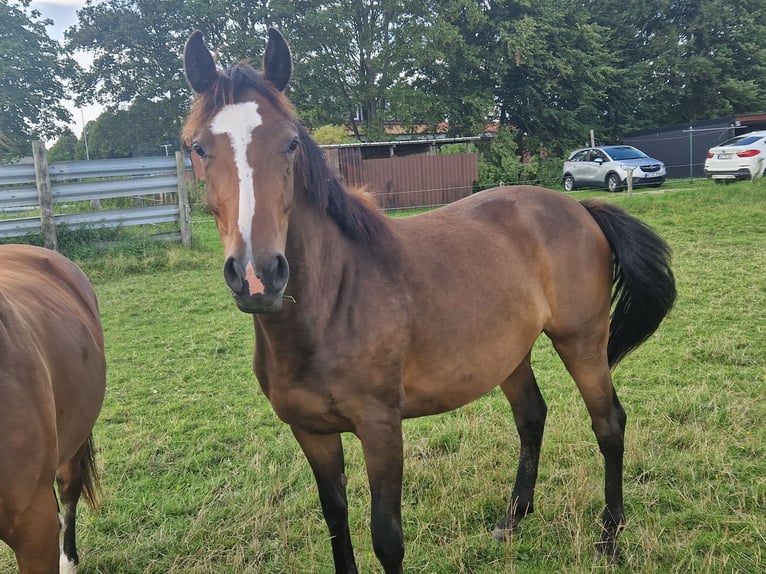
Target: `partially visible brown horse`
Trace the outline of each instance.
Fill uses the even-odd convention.
[[[208,198],[224,247],[224,277],[240,310],[253,314],[256,337],[254,367],[259,382],[278,416],[290,426],[313,470],[332,545],[336,573],[357,572],[349,532],[341,432],[355,432],[362,444],[370,485],[372,509],[371,526],[374,551],[387,573],[401,573],[404,550],[401,522],[401,495],[403,466],[402,419],[454,410],[499,386],[510,402],[521,441],[520,461],[508,510],[494,530],[502,539],[531,511],[547,408],[531,370],[530,353],[536,338],[545,332],[581,390],[605,464],[605,508],[599,549],[612,560],[618,560],[617,535],[624,522],[622,487],[625,416],[612,385],[610,367],[651,335],[671,308],[676,294],[667,245],[642,223],[616,207],[591,201],[578,202],[563,194],[536,187],[507,187],[484,191],[440,209],[409,218],[388,219],[343,187],[294,113],[284,94],[292,70],[289,49],[278,31],[270,29],[262,73],[244,64],[219,72],[198,31],[189,38],[185,51],[185,73],[197,96],[183,133],[204,164]]]
[[[88,504],[95,504],[98,486],[91,433],[104,399],[106,373],[103,338],[96,297],[88,279],[76,265],[58,253],[41,248],[23,245],[0,245],[0,538],[14,550],[20,573],[74,573],[79,562],[75,542],[75,511],[81,493]],[[60,523],[53,483],[57,482],[64,513]]]

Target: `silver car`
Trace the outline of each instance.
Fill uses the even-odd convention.
[[[563,168],[563,184],[566,191],[571,191],[579,187],[594,187],[615,192],[627,187],[628,173],[632,168],[632,186],[648,186],[659,187],[666,181],[666,166],[659,160],[650,157],[636,148],[626,145],[615,145],[579,149],[571,153]]]

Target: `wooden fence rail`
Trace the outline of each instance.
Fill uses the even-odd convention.
[[[173,222],[178,224],[182,245],[191,245],[190,210],[186,177],[191,167],[191,160],[181,152],[176,152],[175,157],[154,157],[48,163],[43,142],[33,142],[33,164],[0,165],[0,238],[18,237],[34,233],[41,233],[45,247],[57,249],[56,229],[62,226],[80,228],[95,228],[146,225]],[[116,209],[97,209],[102,200],[122,197],[136,198],[136,203],[147,201],[153,205],[138,205]],[[57,208],[76,202],[85,202],[97,208],[78,209],[72,212]],[[175,198],[172,204],[163,202],[169,197]],[[20,217],[14,217],[13,213],[25,213]],[[39,215],[29,216],[35,210]]]

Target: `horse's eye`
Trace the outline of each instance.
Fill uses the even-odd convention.
[[[192,150],[201,158],[205,158],[206,154],[204,149],[199,143],[195,142],[192,145]]]
[[[296,136],[290,143],[288,148],[288,152],[291,153],[295,152],[299,145],[299,140]]]

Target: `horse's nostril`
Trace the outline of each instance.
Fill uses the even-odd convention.
[[[225,262],[223,272],[226,283],[233,292],[238,293],[242,291],[243,287],[242,274],[237,272],[236,260],[232,257],[228,257]]]
[[[282,288],[287,283],[289,275],[289,265],[287,260],[282,254],[278,254],[272,261],[274,286],[277,290]]]

